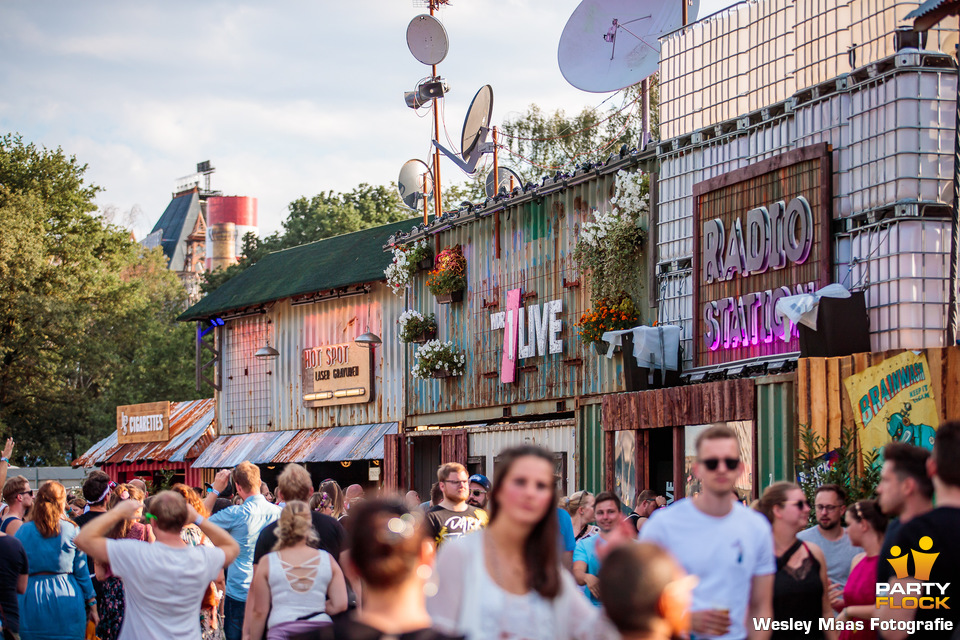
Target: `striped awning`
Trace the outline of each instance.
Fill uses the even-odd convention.
[[[367,425],[346,426],[309,430],[261,432],[236,435],[224,435],[217,438],[193,464],[194,467],[209,468],[230,468],[246,460],[255,464],[353,461],[382,459],[384,455],[384,435],[398,433],[398,423],[376,423]]]

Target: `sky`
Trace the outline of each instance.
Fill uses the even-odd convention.
[[[403,94],[431,72],[408,51],[405,35],[408,22],[427,9],[416,0],[375,0],[334,3],[328,0],[269,2],[241,0],[131,2],[116,0],[81,1],[0,2],[0,133],[19,132],[27,141],[66,152],[88,165],[87,178],[104,189],[97,199],[99,207],[122,213],[140,209],[131,226],[139,239],[149,232],[168,204],[176,179],[194,173],[197,162],[209,160],[216,169],[211,186],[227,194],[258,197],[260,231],[263,236],[280,228],[291,200],[325,191],[349,191],[360,183],[385,184],[396,181],[403,162],[413,158],[428,159],[433,117],[422,117],[404,105]],[[465,113],[476,91],[486,83],[494,88],[493,125],[523,112],[532,102],[549,111],[562,108],[569,114],[600,105],[610,95],[583,92],[566,83],[557,64],[557,47],[563,27],[580,0],[455,0],[437,13],[449,36],[449,53],[437,70],[450,86],[442,111],[448,135],[458,146]],[[466,177],[448,161],[441,161],[442,183],[461,183]],[[732,0],[701,0],[700,17],[723,8]],[[516,165],[524,177],[536,179],[542,171]]]

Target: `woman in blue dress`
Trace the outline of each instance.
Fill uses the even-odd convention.
[[[80,529],[75,524],[65,519],[66,491],[60,483],[50,480],[40,488],[34,501],[30,521],[21,526],[15,537],[22,543],[28,557],[29,577],[26,592],[18,597],[21,617],[20,634],[22,640],[80,640],[84,639],[87,619],[97,622],[96,602],[85,554],[76,548],[73,541]]]

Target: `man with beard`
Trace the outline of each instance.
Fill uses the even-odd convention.
[[[884,462],[879,483],[876,490],[881,511],[891,519],[888,525],[880,555],[882,559],[892,557],[890,552],[900,528],[916,517],[929,512],[933,509],[932,501],[934,490],[933,483],[927,473],[927,462],[931,452],[920,447],[900,442],[892,442],[885,446],[883,452]],[[895,574],[889,562],[878,562],[877,569],[877,583],[887,583]]]
[[[458,463],[447,463],[438,468],[438,479],[443,496],[442,502],[427,511],[427,525],[438,547],[447,540],[460,538],[467,534],[477,531],[487,525],[488,517],[485,511],[467,504],[469,477],[464,466]]]
[[[486,509],[488,494],[491,489],[491,484],[489,480],[486,476],[479,474],[475,474],[469,477],[469,496],[466,503],[480,509]]]
[[[850,572],[853,558],[864,550],[853,545],[843,525],[846,509],[846,492],[837,484],[823,484],[816,489],[814,507],[818,524],[797,534],[797,538],[805,542],[816,544],[823,552],[827,562],[827,572],[830,583],[831,604],[838,610],[843,608],[842,591]]]
[[[13,536],[23,523],[33,503],[33,491],[28,480],[24,476],[18,475],[8,479],[3,486],[2,495],[3,500],[9,507],[0,523],[0,531]]]
[[[595,515],[596,523],[600,530],[599,534],[582,539],[576,543],[573,559],[573,574],[578,584],[584,587],[584,592],[593,605],[598,607],[602,606],[599,596],[599,576],[601,564],[598,553],[597,545],[600,540],[606,543],[610,535],[622,520],[620,499],[613,492],[602,492],[596,496],[595,507]]]

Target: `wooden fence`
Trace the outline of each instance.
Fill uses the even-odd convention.
[[[905,350],[892,350],[878,353],[864,353],[838,358],[803,358],[798,361],[797,382],[797,426],[810,426],[828,445],[828,451],[839,446],[841,429],[855,427],[854,412],[843,380],[900,353]],[[931,381],[941,421],[960,419],[960,347],[923,349],[930,367]]]

